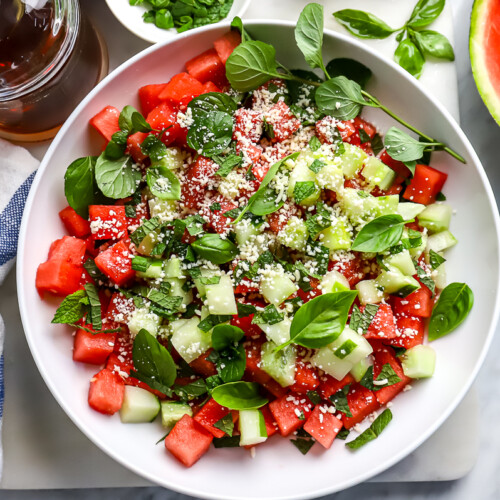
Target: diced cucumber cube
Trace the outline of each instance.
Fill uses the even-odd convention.
[[[416,270],[414,265],[409,250],[404,250],[396,254],[390,255],[384,258],[383,261],[386,266],[391,269],[396,269],[400,271],[407,276],[412,276],[416,274]]]
[[[149,266],[147,270],[143,272],[139,271],[136,271],[137,276],[141,278],[148,279],[159,279],[163,278],[164,274],[165,274],[163,268],[164,260],[150,260]]]
[[[267,373],[283,387],[293,385],[295,377],[296,351],[295,347],[290,345],[278,351],[275,351],[277,345],[273,342],[267,342],[262,345],[260,368]]]
[[[321,288],[323,294],[331,293],[335,285],[337,286],[337,291],[345,289],[346,290],[350,290],[350,285],[345,276],[335,270],[333,270],[326,273],[323,277],[320,284]]]
[[[312,364],[338,380],[342,380],[352,368],[353,364],[343,359],[339,359],[334,353],[330,346],[326,346],[317,350],[310,360]]]
[[[279,306],[283,302],[291,295],[297,291],[297,287],[291,279],[286,275],[282,269],[278,268],[274,268],[263,276],[260,283],[260,292],[269,303]]]
[[[162,200],[158,198],[153,198],[148,201],[150,212],[152,217],[158,217],[161,223],[170,222],[178,218],[177,207],[178,209],[178,202],[174,200]]]
[[[373,350],[370,344],[365,338],[346,326],[339,337],[328,346],[333,352],[336,357],[348,362],[352,365],[356,364],[357,362],[371,354]]]
[[[319,233],[319,239],[321,244],[333,251],[340,250],[350,250],[352,243],[352,239],[344,221],[340,219],[337,219],[333,221],[332,225]]]
[[[164,262],[164,274],[166,278],[185,278],[182,268],[182,263],[181,259],[177,258],[171,258]]]
[[[240,444],[240,446],[252,446],[266,441],[268,437],[264,418],[262,412],[257,409],[255,410],[240,410],[239,413]]]
[[[262,232],[250,219],[243,219],[234,226],[234,230],[236,235],[236,241],[239,246],[241,246],[248,242],[252,237],[256,236]]]
[[[201,276],[204,278],[210,278],[216,276],[220,276],[222,272],[218,269],[211,269],[202,267],[200,270]],[[201,278],[194,278],[193,281],[197,289],[200,296],[202,297],[206,295],[206,285],[203,284]]]
[[[171,328],[173,333],[171,339],[172,344],[181,357],[188,363],[193,361],[207,351],[211,346],[211,336],[210,332],[204,332],[197,327],[200,321],[199,317],[195,316],[190,319],[170,322]]]
[[[125,388],[123,402],[120,411],[120,418],[122,423],[139,423],[150,422],[154,420],[160,411],[160,404],[158,398],[150,392],[142,388],[126,385]]]
[[[185,311],[187,305],[193,301],[193,295],[191,290],[185,291],[183,287],[186,282],[186,279],[171,278],[165,279],[171,286],[169,293],[170,296],[178,296],[182,297],[182,304],[180,310]]]
[[[373,156],[368,156],[364,163],[362,174],[368,183],[372,188],[376,186],[383,190],[388,189],[392,184],[396,177],[396,175],[394,171],[377,158]]]
[[[437,233],[448,229],[450,224],[452,214],[452,210],[451,206],[443,203],[436,203],[427,206],[419,215],[418,220],[420,226],[427,228],[430,233]]]
[[[205,285],[206,291],[206,302],[210,314],[217,315],[232,315],[237,314],[237,307],[235,299],[233,286],[231,278],[227,275],[222,275],[218,284],[210,285]]]
[[[166,149],[165,154],[162,158],[155,162],[155,165],[162,165],[168,168],[173,171],[178,170],[182,168],[184,163],[183,158],[183,154],[181,149],[176,147],[170,147]]]
[[[426,250],[428,253],[431,249],[436,252],[440,252],[452,247],[458,243],[458,241],[449,230],[445,230],[434,234],[428,237]]]
[[[151,256],[155,256],[151,253],[155,247],[160,241],[161,235],[160,231],[156,230],[149,233],[145,237],[137,248],[138,253],[142,255]]]
[[[344,177],[351,179],[355,177],[357,173],[361,168],[364,162],[368,156],[362,149],[356,146],[352,145],[348,143],[344,143],[345,152],[340,155],[340,158]]]
[[[404,373],[407,377],[416,379],[423,378],[428,378],[433,376],[435,368],[436,354],[433,348],[427,345],[418,345],[407,350],[402,357],[402,365]]]
[[[355,364],[350,371],[351,376],[352,375],[356,382],[360,382],[363,377],[368,369],[373,365],[373,360],[371,356],[368,356]]]
[[[308,234],[308,230],[304,220],[293,215],[288,221],[284,228],[278,233],[278,241],[283,245],[295,250],[303,250],[307,242]]]
[[[375,304],[381,302],[384,298],[384,293],[378,287],[376,280],[364,280],[359,282],[355,286],[358,292],[358,296],[361,304],[363,305],[370,304]]]
[[[353,224],[359,224],[363,222],[367,222],[379,216],[397,213],[399,200],[399,196],[393,195],[376,197],[372,196],[364,191],[350,188],[344,188],[340,201],[341,208]]]
[[[410,248],[409,250],[410,256],[414,259],[418,259],[422,254],[425,251],[428,239],[428,237],[427,232],[422,232],[421,235],[421,243],[418,247]],[[407,239],[408,237],[408,229],[404,228],[402,239]]]
[[[267,339],[273,342],[278,345],[287,342],[290,338],[290,331],[291,321],[287,316],[281,321],[272,325],[266,324],[261,324],[259,325],[266,335]]]
[[[193,416],[193,412],[191,408],[187,403],[183,403],[175,401],[161,401],[161,413],[162,423],[163,427],[170,428],[174,427],[177,422],[185,415]]]
[[[314,182],[316,188],[314,193],[300,202],[300,205],[306,206],[313,205],[320,198],[321,191],[316,183],[316,174],[308,167],[306,162],[296,162],[294,167],[290,174],[287,192],[287,196],[290,198],[294,198],[294,189],[297,182],[306,182],[310,181]]]
[[[343,190],[344,183],[344,179],[342,166],[337,157],[335,161],[327,160],[323,160],[324,165],[321,169],[316,175],[316,179],[318,184],[321,189],[328,189],[333,191],[337,193]]]
[[[426,206],[421,204],[410,202],[398,203],[398,213],[405,221],[413,219],[418,216],[421,212],[425,210]]]
[[[436,269],[431,272],[431,277],[435,283],[436,287],[439,289],[443,289],[445,288],[447,284],[445,263],[443,263]]]
[[[130,334],[134,337],[138,334],[141,329],[148,331],[152,336],[156,337],[161,320],[159,316],[149,310],[149,308],[144,307],[135,309],[129,317],[127,324]]]
[[[385,293],[398,295],[404,297],[421,287],[419,284],[413,277],[403,275],[398,269],[392,269],[388,271],[382,271],[375,281],[378,286],[382,287]]]

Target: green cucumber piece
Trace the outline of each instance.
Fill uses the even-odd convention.
[[[395,294],[399,296],[405,297],[420,287],[419,283],[413,277],[404,275],[398,269],[392,269],[388,271],[382,271],[375,281],[377,286],[379,286],[383,289],[385,293],[391,294]]]
[[[220,276],[222,272],[218,269],[201,268],[200,271],[202,278],[210,278],[216,276]],[[199,293],[200,297],[206,296],[206,285],[202,284],[201,279],[196,277],[193,281]]]
[[[274,351],[278,345],[273,342],[267,342],[262,345],[260,368],[263,370],[275,380],[283,387],[293,385],[295,377],[296,351],[295,347],[290,345],[278,351]]]
[[[182,302],[181,311],[185,311],[187,305],[193,301],[193,295],[191,290],[185,291],[183,287],[187,281],[186,279],[172,278],[167,278],[166,280],[171,286],[169,293],[170,296],[178,296],[182,297]]]
[[[142,388],[126,385],[125,388],[122,406],[119,412],[120,414],[120,419],[122,423],[139,423],[150,422],[154,420],[160,411],[160,404],[158,398],[150,392]]]
[[[355,286],[358,292],[358,296],[361,304],[363,305],[380,303],[385,297],[384,292],[381,291],[376,281],[377,280],[365,280],[358,282]]]
[[[159,256],[154,256],[152,253],[153,250],[160,241],[160,234],[161,234],[159,230],[155,230],[146,235],[137,248],[138,253],[142,255],[154,257],[161,257]]]
[[[135,309],[129,317],[127,324],[127,326],[132,337],[138,334],[141,329],[148,331],[152,336],[156,337],[158,332],[159,327],[161,322],[161,318],[157,315],[149,310],[149,308],[144,307]]]
[[[356,382],[360,382],[363,377],[368,369],[373,365],[373,360],[371,356],[369,356],[359,361],[354,365],[350,371],[351,376],[352,375]]]
[[[416,274],[416,270],[414,265],[409,250],[404,250],[396,254],[390,255],[384,258],[383,262],[385,266],[391,269],[395,269],[401,271],[404,275],[408,276],[412,276]]]
[[[264,275],[260,283],[260,292],[269,303],[279,306],[283,302],[291,295],[296,292],[298,288],[290,278],[286,275],[282,269],[275,267]]]
[[[399,195],[394,195],[375,197],[363,191],[350,188],[344,188],[342,195],[340,199],[340,204],[342,209],[353,224],[358,224],[369,221],[379,216],[397,213],[399,201]]]
[[[218,284],[209,285],[205,285],[206,291],[206,302],[210,314],[217,315],[232,315],[237,314],[237,308],[232,281],[229,275],[222,275]]]
[[[308,230],[304,220],[293,215],[288,221],[284,228],[279,232],[277,238],[279,243],[292,249],[297,250],[304,250],[308,237]]]
[[[437,252],[441,252],[456,245],[458,241],[449,230],[445,230],[434,234],[428,237],[426,249],[427,253],[431,250]]]
[[[368,184],[372,189],[376,186],[383,190],[387,189],[391,186],[397,176],[394,171],[377,158],[373,156],[368,156],[364,163],[362,174]]]
[[[325,164],[321,169],[316,175],[317,183],[321,189],[328,189],[333,191],[337,193],[343,190],[344,183],[344,179],[342,166],[337,157],[335,161],[327,160],[321,160]]]
[[[261,411],[257,409],[253,410],[239,410],[239,416],[240,446],[252,446],[266,441],[268,436],[267,433],[264,417]]]
[[[323,277],[320,284],[321,289],[323,294],[331,293],[335,285],[337,287],[337,291],[350,290],[350,285],[345,276],[335,270],[333,270],[326,273]]]
[[[418,345],[407,350],[401,358],[404,374],[408,377],[416,379],[423,378],[428,378],[433,376],[435,368],[436,354],[433,348],[427,345]]]
[[[267,339],[273,342],[278,345],[286,342],[290,340],[290,330],[291,322],[290,318],[286,317],[281,321],[272,325],[266,324],[261,324],[259,325],[266,335]]]
[[[162,426],[168,428],[174,427],[177,422],[185,415],[193,416],[193,412],[191,408],[187,403],[183,403],[176,401],[161,401],[161,412]]]
[[[149,266],[147,270],[143,272],[139,271],[136,271],[136,275],[141,278],[146,279],[160,279],[164,277],[164,272],[163,268],[164,262],[163,260],[155,259],[149,259]]]
[[[300,202],[300,205],[305,206],[309,206],[315,204],[320,197],[321,191],[316,182],[316,174],[310,169],[305,161],[297,161],[289,177],[289,182],[287,192],[288,198],[293,199],[295,186],[297,182],[308,182],[310,181],[315,182],[315,192],[310,196]]]
[[[344,153],[340,154],[340,159],[344,177],[348,179],[354,178],[363,165],[368,156],[362,149],[356,146],[352,145],[348,143],[344,143]]]
[[[349,373],[354,364],[343,359],[339,359],[334,353],[330,346],[326,346],[317,350],[311,359],[311,363],[315,366],[336,379],[340,381]]]
[[[427,206],[418,216],[418,222],[420,226],[427,228],[430,233],[437,233],[449,229],[452,214],[452,210],[451,206],[443,203],[436,203]]]
[[[188,363],[192,362],[207,351],[211,346],[211,332],[204,332],[197,327],[200,321],[200,317],[194,316],[193,318],[185,320],[180,320],[171,322],[172,335],[171,340],[172,344],[181,357]]]
[[[413,219],[418,216],[421,212],[425,210],[426,206],[421,204],[410,202],[405,202],[400,204],[399,202],[397,212],[405,221]]]
[[[319,241],[333,252],[337,250],[350,250],[352,243],[352,239],[350,234],[344,221],[340,219],[336,219],[332,224],[332,225],[319,233]]]
[[[236,241],[239,246],[241,246],[248,242],[250,239],[258,235],[262,232],[250,219],[243,219],[234,226],[234,230],[236,235]]]
[[[178,278],[180,279],[185,277],[183,272],[183,268],[181,259],[175,257],[163,262],[165,263],[163,267],[164,271],[164,276],[167,278]]]
[[[366,339],[350,328],[346,326],[338,338],[328,346],[333,352],[336,357],[350,363],[353,365],[373,352],[372,347]]]
[[[161,200],[158,198],[153,198],[148,201],[151,217],[157,217],[161,223],[170,222],[174,220],[179,217],[178,212],[178,202],[174,200]]]

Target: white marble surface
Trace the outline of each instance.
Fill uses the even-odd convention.
[[[496,358],[500,352],[500,338],[496,337],[491,347],[491,352],[478,378],[476,386],[479,394],[482,425],[479,430],[481,435],[480,454],[476,467],[464,478],[456,481],[403,484],[393,483],[364,484],[330,497],[340,500],[354,498],[378,499],[387,498],[393,499],[406,498],[416,499],[435,498],[450,500],[467,500],[473,497],[487,500],[500,499],[500,481],[498,474],[500,463],[500,435],[495,432],[496,417],[500,414],[500,402],[495,384],[500,371]],[[457,66],[459,77],[459,94],[462,125],[481,158],[494,188],[500,197],[500,172],[496,172],[496,141],[500,140],[500,128],[494,123],[480,99],[471,76],[467,49],[468,19],[472,0],[453,0],[456,38]],[[169,492],[160,488],[149,487],[129,489],[101,489],[42,491],[0,491],[0,498],[8,500],[61,499],[65,498],[84,499],[112,499],[116,498],[146,500],[151,499],[185,500],[186,496]],[[142,42],[131,37],[124,37],[136,50],[142,49]],[[91,469],[92,463],[81,463],[79,457],[75,454],[75,466]],[[43,428],[30,430],[30,433],[43,432]],[[26,411],[37,411],[37,409],[26,407]],[[467,434],[471,431],[464,427],[463,434]],[[457,434],[456,439],[462,439],[462,435]],[[268,0],[274,2],[280,2],[286,0]],[[49,446],[46,453],[52,453]]]

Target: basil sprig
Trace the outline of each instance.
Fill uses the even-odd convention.
[[[238,247],[228,239],[223,239],[220,235],[213,233],[207,233],[190,245],[197,255],[215,264],[223,264],[229,262],[235,258],[238,253]]]
[[[131,157],[127,155],[116,159],[109,159],[104,152],[98,158],[95,165],[95,177],[97,185],[102,193],[106,196],[113,199],[120,199],[130,196],[135,192],[142,177],[140,170],[135,166]]]
[[[69,205],[82,217],[88,219],[88,206],[98,203],[103,197],[98,188],[95,178],[95,168],[97,157],[87,156],[73,161],[67,168],[64,179],[64,185],[65,195]]]
[[[464,283],[451,283],[444,288],[432,312],[429,324],[429,332],[428,330],[429,342],[447,335],[455,329],[465,320],[473,306],[474,300],[474,295],[469,286]]]
[[[259,392],[259,383],[238,381],[228,383],[215,387],[212,392],[213,399],[222,406],[226,407],[233,410],[244,410],[257,409],[267,404],[268,400],[267,398],[261,396]]]
[[[333,14],[336,20],[355,36],[359,38],[381,39],[386,38],[394,33],[398,33],[396,39],[399,44],[396,49],[394,56],[396,62],[407,71],[418,79],[422,75],[426,55],[450,61],[454,61],[454,51],[448,39],[443,35],[435,31],[421,29],[432,23],[441,13],[445,4],[445,0],[418,0],[409,19],[402,27],[393,29],[382,20],[370,13],[358,10],[346,9],[338,11]]]
[[[218,373],[224,383],[233,382],[240,380],[244,373],[246,366],[246,353],[244,347],[239,342],[244,338],[244,331],[237,327],[232,325],[217,325],[212,332],[212,345],[218,355],[215,360]]]
[[[399,243],[401,239],[406,221],[399,215],[391,214],[393,215],[384,215],[374,219],[365,225],[357,235],[352,246],[352,250],[362,252],[381,252]]]
[[[156,390],[167,395],[172,395],[171,387],[174,383],[177,375],[177,371],[176,366],[168,350],[162,345],[151,334],[142,328],[136,336],[134,340],[132,352],[133,362],[135,370],[131,370],[130,374],[134,377]]]
[[[292,343],[300,345],[304,347],[314,349],[323,347],[334,341],[342,332],[345,326],[350,308],[357,295],[357,291],[345,291],[341,292],[328,293],[315,298],[302,305],[295,314],[290,327],[290,340],[276,348],[279,350]]]

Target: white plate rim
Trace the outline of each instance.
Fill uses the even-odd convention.
[[[367,480],[386,470],[407,456],[431,436],[451,414],[469,390],[483,363],[496,330],[500,315],[500,274],[497,279],[494,315],[486,339],[469,378],[447,408],[427,431],[411,441],[395,455],[371,469],[343,482],[339,482],[333,487],[314,490],[310,494],[297,496],[291,495],[269,497],[269,500],[302,500],[311,499],[341,491]],[[26,203],[20,230],[17,257],[21,263],[27,238],[27,223],[36,191],[43,175],[47,169],[53,152],[58,146],[64,134],[80,111],[107,83],[111,79],[118,77],[121,72],[141,58],[180,38],[187,38],[192,32],[209,31],[225,26],[229,27],[230,23],[226,21],[203,27],[180,34],[171,40],[148,47],[123,63],[99,83],[82,101],[68,118],[49,147],[41,163],[32,185]],[[390,66],[426,96],[451,125],[474,162],[477,166],[477,170],[485,189],[495,222],[494,229],[498,240],[500,241],[500,219],[494,194],[483,166],[469,140],[449,111],[413,77],[394,62],[385,58],[374,49],[344,34],[325,28],[324,33],[356,46],[375,58]],[[73,422],[93,443],[119,463],[130,470],[156,484],[157,480],[152,475],[129,464],[119,455],[98,439],[92,438],[92,431],[68,406],[56,387],[51,384],[39,361],[37,346],[26,329],[29,312],[28,304],[24,300],[24,272],[22,266],[17,266],[16,280],[21,319],[29,347],[38,369],[47,386],[58,403]],[[208,493],[194,485],[190,488],[174,485],[168,485],[173,490],[187,495],[214,500],[233,500],[237,497]],[[261,19],[253,19],[245,22],[245,26],[261,25],[296,27],[293,21]],[[500,269],[500,251],[497,256],[497,263]]]

